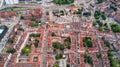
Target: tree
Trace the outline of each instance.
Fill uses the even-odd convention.
[[[113,56],[112,51],[108,50],[108,52],[107,52],[109,57],[112,57]]]
[[[70,67],[70,64],[67,64],[67,67]]]
[[[32,23],[34,24],[29,24],[29,26],[34,27],[38,26],[38,23]]]
[[[68,49],[70,49],[71,48],[69,44],[67,44],[66,47]]]
[[[104,43],[105,47],[111,48],[110,47],[110,43],[106,40],[104,40]]]
[[[84,54],[84,61],[85,63],[89,63],[89,64],[93,65],[93,61],[91,57],[86,54]]]
[[[15,42],[14,41],[14,38],[9,38],[8,42],[9,41],[11,43]]]
[[[24,19],[23,15],[22,17],[21,15],[20,19]]]
[[[81,15],[82,13],[82,12],[79,8],[78,11],[75,11],[74,14],[77,14]]]
[[[87,17],[90,16],[91,16],[91,12],[86,12],[82,14]]]
[[[100,53],[98,53],[95,55],[99,58],[103,55]]]
[[[99,32],[100,31],[103,31],[103,27],[98,27]]]
[[[40,40],[35,40],[34,43],[34,45],[37,49],[39,41]]]
[[[0,23],[1,25],[1,20]]]
[[[59,67],[59,62],[55,62],[53,65],[53,67]]]
[[[59,49],[60,48],[60,44],[57,40],[55,43],[54,41],[52,45],[55,49]]]
[[[71,39],[72,38],[68,37],[63,41],[66,42],[70,42],[71,44]]]
[[[64,11],[62,10],[60,11],[61,15],[64,15]]]
[[[103,26],[103,22],[98,22],[99,26]]]
[[[55,32],[53,32],[52,31],[51,36],[56,36]]]
[[[70,4],[74,2],[74,0],[54,0],[52,1],[56,4],[62,5],[66,4]]]
[[[29,37],[40,37],[40,33],[33,33],[29,35],[31,36]]]
[[[104,25],[106,27],[108,27],[106,22]]]
[[[103,0],[97,0],[98,2],[98,4],[103,2]]]
[[[64,56],[61,54],[56,54],[55,59],[57,59],[57,60],[62,58]]]
[[[116,33],[116,32],[120,32],[120,25],[116,24],[111,24],[112,31]]]
[[[98,24],[95,22],[94,21],[92,25],[95,26]]]
[[[19,26],[18,30],[24,31],[24,29],[20,27]]]
[[[8,49],[6,52],[9,53],[14,53],[16,50],[13,48]]]
[[[71,47],[70,48],[71,44],[71,38],[70,37],[66,37],[64,40],[64,44],[67,49],[70,49]]]
[[[88,46],[86,47],[92,47],[92,41],[90,37],[84,37],[83,39],[83,43],[84,47]]]
[[[33,15],[31,18],[31,21],[36,21],[36,19]]]
[[[64,50],[64,45],[62,43],[60,46],[60,50]]]
[[[117,11],[117,8],[114,6],[110,5],[110,8],[115,11]]]
[[[99,19],[100,17],[100,10],[96,10],[94,14],[95,19]]]
[[[105,14],[102,14],[101,16],[103,20],[106,20],[106,18]]]

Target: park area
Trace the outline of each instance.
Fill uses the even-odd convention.
[[[37,48],[39,43],[39,41],[40,33],[33,33],[31,34],[30,34],[27,42],[25,46],[22,50],[22,54],[28,54],[32,51],[30,51],[31,49],[31,45],[34,44],[35,48]]]

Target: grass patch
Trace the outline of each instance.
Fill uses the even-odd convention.
[[[22,54],[29,54],[31,51],[31,45],[27,44],[22,50]]]

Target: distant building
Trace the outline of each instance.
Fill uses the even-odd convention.
[[[17,4],[19,3],[19,0],[0,0],[0,9],[7,7],[5,6],[10,7],[6,5],[10,5]]]
[[[5,3],[8,4],[18,4],[20,2],[17,0],[5,0]]]
[[[19,2],[33,2],[42,3],[43,0],[19,0]],[[48,2],[49,3],[53,1],[54,0],[47,0],[44,2]]]
[[[5,5],[18,4],[19,2],[19,0],[1,0],[0,2],[1,6]]]
[[[42,9],[40,8],[36,9],[27,10],[25,14],[23,14],[21,18],[27,20],[31,19],[32,17],[33,16],[38,19],[40,19],[42,15]]]
[[[19,0],[19,2],[41,2],[43,0]]]
[[[0,41],[2,39],[8,30],[8,28],[7,27],[3,25],[3,26],[0,27]]]
[[[16,16],[16,12],[14,11],[0,11],[0,21],[8,20],[12,19],[11,20],[15,18]]]
[[[0,67],[4,67],[5,64],[8,58],[9,54],[7,53],[0,53]]]
[[[53,2],[53,0],[46,0],[46,2],[49,2],[47,3],[52,2]]]

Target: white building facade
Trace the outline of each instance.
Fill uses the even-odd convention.
[[[9,5],[12,4],[18,4],[19,2],[19,0],[5,0],[5,3]]]

